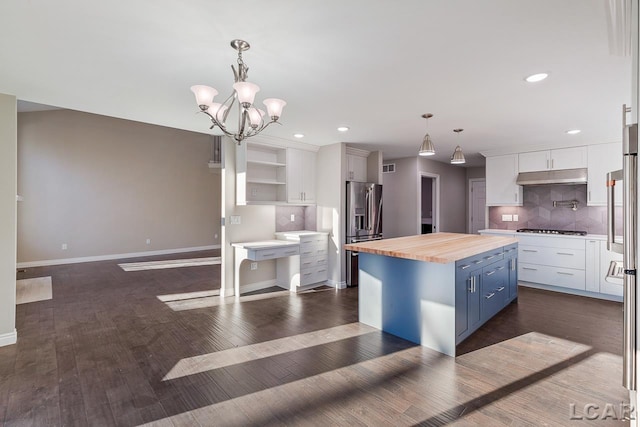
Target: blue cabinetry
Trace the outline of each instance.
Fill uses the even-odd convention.
[[[517,297],[517,245],[512,245],[476,255],[456,262],[455,320],[456,338],[456,344],[462,341]]]

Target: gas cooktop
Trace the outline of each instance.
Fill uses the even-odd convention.
[[[566,230],[544,229],[536,229],[525,228],[516,230],[517,232],[528,233],[546,234],[559,235],[568,235],[583,236],[587,235],[587,231]]]

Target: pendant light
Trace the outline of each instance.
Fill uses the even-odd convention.
[[[435,155],[435,150],[429,134],[427,132],[423,139],[423,141],[419,151],[419,156],[430,156]],[[430,113],[426,113],[421,116],[427,120],[434,115]]]
[[[453,154],[452,154],[450,163],[453,164],[462,164],[466,163],[466,161],[463,153],[460,147],[460,145],[457,145],[455,149]],[[459,128],[460,129],[454,129],[453,131],[457,133],[458,135],[464,130]]]

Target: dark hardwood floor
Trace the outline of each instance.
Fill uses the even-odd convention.
[[[29,269],[19,277],[53,276],[53,299],[17,306],[18,344],[0,348],[0,423],[7,426],[164,425],[168,426],[283,425],[486,425],[582,425],[587,419],[570,420],[570,415],[582,416],[585,403],[599,405],[629,403],[626,391],[621,385],[621,351],[622,317],[621,304],[542,291],[520,287],[519,303],[510,305],[459,347],[459,357],[451,358],[357,323],[357,288],[274,296],[267,294],[245,297],[239,302],[199,294],[219,287],[220,265],[124,273],[116,261],[101,262]],[[611,418],[600,424],[627,425]]]

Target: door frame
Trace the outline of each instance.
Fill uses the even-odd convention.
[[[419,236],[422,230],[421,216],[422,194],[422,178],[424,177],[432,179],[432,232],[434,233],[440,231],[439,227],[440,207],[440,175],[428,172],[424,172],[420,171],[418,174],[417,197],[417,225],[416,229]]]
[[[472,204],[473,200],[472,199],[473,195],[472,188],[473,182],[485,182],[485,190],[486,188],[486,178],[472,178],[468,180],[468,187],[467,210],[467,233],[471,233],[473,227],[472,220]],[[484,227],[486,230],[487,226],[488,216],[488,208],[485,202],[485,216]]]

